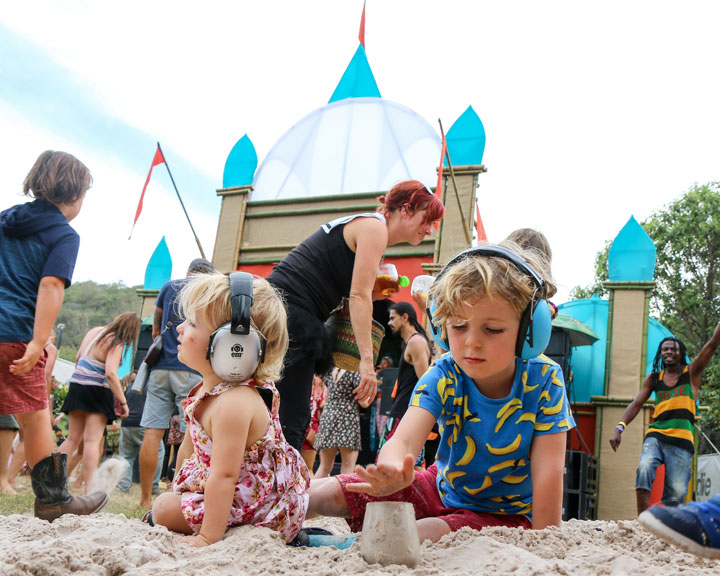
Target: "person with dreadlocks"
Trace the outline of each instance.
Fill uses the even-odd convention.
[[[637,415],[646,401],[655,393],[653,420],[646,432],[636,476],[636,494],[638,515],[648,508],[650,495],[657,467],[665,463],[665,482],[661,503],[666,506],[678,506],[685,500],[691,475],[691,467],[694,450],[694,425],[696,406],[702,375],[720,343],[720,322],[709,341],[705,344],[697,357],[688,366],[685,346],[681,340],[671,337],[662,340],[655,356],[651,373],[646,378],[640,391],[626,409],[610,440],[611,447],[616,452],[620,444],[622,433]]]

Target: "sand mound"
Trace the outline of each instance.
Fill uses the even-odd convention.
[[[231,530],[221,542],[203,549],[192,549],[176,542],[172,534],[160,527],[149,527],[138,520],[112,514],[99,514],[88,517],[65,516],[51,524],[29,516],[14,515],[0,518],[0,574],[11,576],[29,575],[62,575],[72,573],[105,575],[224,575],[269,574],[326,576],[343,574],[384,575],[411,574],[422,575],[458,574],[530,576],[569,574],[574,576],[617,575],[652,576],[681,574],[685,576],[720,574],[720,562],[698,558],[657,540],[634,521],[609,522],[571,521],[558,528],[534,531],[494,527],[481,532],[464,529],[433,544],[426,543],[421,546],[421,561],[415,570],[399,566],[367,565],[361,557],[357,543],[345,551],[331,547],[305,548],[289,547],[274,533],[266,529],[242,527]],[[347,526],[338,519],[321,519],[307,523],[325,527],[336,533],[348,532]]]

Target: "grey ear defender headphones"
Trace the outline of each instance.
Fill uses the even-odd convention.
[[[264,362],[266,343],[266,339],[259,331],[251,328],[251,309],[253,301],[253,275],[243,272],[235,272],[230,274],[231,312],[231,322],[224,324],[211,334],[209,341],[206,357],[209,361],[214,372],[225,381],[234,382],[247,380],[254,374],[259,363]]]

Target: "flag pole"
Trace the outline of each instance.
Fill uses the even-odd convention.
[[[449,154],[449,147],[446,147],[445,156],[447,160],[453,186],[461,219],[464,234],[468,246],[472,246],[472,238],[467,223],[461,203],[459,194]],[[445,135],[441,120],[439,118],[438,120],[442,137],[445,140]]]
[[[165,164],[174,188],[183,210],[189,224],[194,237],[198,246],[202,258],[206,258],[205,254],[199,239],[190,220],[188,213],[182,200],[169,167],[169,165],[165,159],[165,163]],[[163,156],[165,158],[161,148],[159,141],[157,144],[158,148]]]

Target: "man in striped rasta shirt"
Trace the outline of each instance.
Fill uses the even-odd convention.
[[[645,402],[655,393],[655,403],[652,423],[648,426],[637,471],[636,482],[637,509],[639,514],[648,508],[650,494],[657,467],[665,463],[665,483],[661,503],[666,506],[676,506],[683,503],[686,496],[691,475],[691,467],[694,450],[694,426],[696,402],[701,384],[701,376],[720,343],[720,325],[718,323],[711,338],[704,346],[696,358],[688,365],[685,345],[677,338],[665,338],[660,344],[654,360],[652,372],[647,376],[639,393],[629,405],[610,440],[611,446],[615,452],[621,443],[621,436],[626,427],[637,415]]]

